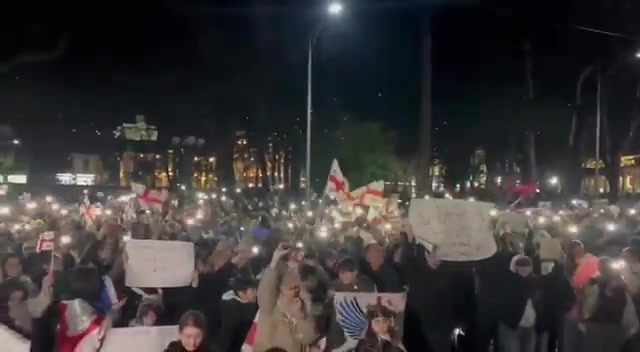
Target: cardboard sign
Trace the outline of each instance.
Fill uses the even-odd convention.
[[[179,287],[188,286],[191,281],[192,274],[195,269],[195,261],[194,246],[192,242],[172,241],[142,240],[129,240],[126,244],[127,261],[125,265],[125,282],[127,286],[132,287],[150,288],[173,287]]]
[[[411,204],[409,212],[409,220],[416,238],[419,242],[434,245],[436,253],[443,261],[475,261],[485,259],[491,256],[498,250],[490,228],[491,221],[490,216],[490,210],[494,208],[494,204],[482,202],[471,202],[464,200],[436,199],[414,199]]]

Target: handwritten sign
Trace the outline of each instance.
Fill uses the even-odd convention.
[[[127,261],[125,268],[125,282],[128,287],[176,287],[189,286],[191,279],[191,275],[195,268],[194,247],[192,242],[170,241],[142,240],[129,240],[126,245]]]
[[[178,339],[178,326],[161,326],[159,327],[142,327],[120,328],[111,329],[107,333],[102,347],[100,352],[138,352],[142,350],[149,351],[164,351],[170,342]],[[30,341],[12,331],[4,325],[0,324],[0,343],[3,351],[20,352],[30,352]]]
[[[30,342],[26,339],[4,325],[0,324],[0,345],[2,346],[2,350],[16,352],[30,352]]]
[[[529,219],[526,215],[510,212],[504,212],[498,216],[498,221],[497,225],[501,225],[503,223],[507,223],[511,226],[511,230],[516,233],[522,233],[526,232],[527,228],[527,223]]]
[[[437,254],[442,260],[451,261],[474,261],[484,259],[493,255],[497,249],[496,244],[490,229],[490,210],[495,206],[491,203],[479,202],[471,202],[464,200],[434,199],[413,199],[409,211],[409,220],[417,240],[424,244],[434,245]]]
[[[178,326],[162,326],[160,327],[143,327],[117,328],[109,330],[105,338],[101,351],[106,352],[139,352],[142,345],[144,350],[153,351],[164,351],[170,342],[178,339]]]

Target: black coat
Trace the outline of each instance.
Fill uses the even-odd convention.
[[[240,352],[246,337],[251,327],[256,314],[258,307],[256,303],[243,303],[236,299],[222,300],[220,312],[223,317],[218,337],[216,340],[216,350],[219,352]]]
[[[565,313],[569,311],[575,301],[575,294],[568,279],[564,275],[564,270],[561,265],[556,265],[551,273],[540,277],[538,281],[540,292],[540,299],[538,302],[538,307],[536,319],[536,328],[540,331],[558,331],[560,324]]]
[[[515,273],[510,273],[505,277],[505,281],[501,287],[500,299],[498,303],[498,317],[500,322],[514,329],[518,328],[526,307],[528,301],[531,300],[537,317],[539,311],[540,301],[540,291],[538,287],[539,283],[535,277],[523,277]]]
[[[439,267],[434,269],[428,266],[424,257],[425,250],[423,246],[413,244],[409,244],[403,252],[403,271],[409,287],[407,302],[407,308],[415,310],[421,323],[422,330],[451,330],[455,325],[454,299],[456,288],[453,281],[453,276],[447,267],[447,263],[442,263]]]
[[[180,341],[172,341],[166,348],[164,352],[189,352],[182,345]],[[204,343],[196,350],[191,352],[212,352],[212,349],[208,348]]]

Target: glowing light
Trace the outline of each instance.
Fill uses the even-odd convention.
[[[637,213],[636,209],[632,209],[634,208],[630,209],[629,208],[628,213],[630,215],[635,215]]]
[[[35,202],[29,202],[25,204],[26,208],[31,210],[37,208],[37,203]]]
[[[242,189],[241,191],[241,188],[236,188],[235,192],[236,190],[236,193],[241,193]]]
[[[185,221],[186,225],[194,225],[195,223],[195,219],[191,218],[186,218]]]
[[[62,209],[60,213],[62,213],[60,214],[64,216],[68,215],[68,210],[66,209]]]
[[[561,221],[561,217],[556,215],[552,217],[552,221],[555,222],[556,222],[556,223]]]
[[[336,222],[335,224],[334,222],[334,228],[339,230],[340,228],[341,230],[342,224],[340,222]]]
[[[71,236],[67,235],[62,235],[60,238],[60,242],[62,245],[66,245],[70,243],[71,243],[72,240]]]
[[[313,212],[311,211],[307,211],[307,215],[306,213],[307,217],[311,218],[312,216],[313,218]]]
[[[327,12],[332,16],[336,16],[342,14],[344,7],[342,3],[337,1],[334,1],[329,4],[327,8]]]
[[[295,203],[290,203],[289,207],[291,210],[295,210],[297,207]]]
[[[318,233],[319,237],[326,238],[328,235],[328,230],[326,226],[321,226]]]
[[[221,197],[220,199],[223,201],[226,201],[227,197],[224,195],[222,196]]]
[[[126,242],[130,240],[131,238],[131,234],[129,233],[127,233],[122,236],[122,240]]]
[[[392,229],[392,225],[388,223],[386,224],[385,225],[385,230],[390,231]]]
[[[296,248],[300,249],[304,248],[304,243],[301,241],[297,241],[295,247],[296,245]]]
[[[473,202],[475,201],[475,198],[474,197],[470,197],[469,196],[468,201]]]
[[[294,228],[294,224],[292,222],[288,222],[287,225],[287,226],[289,229],[293,229]]]
[[[621,270],[625,268],[626,264],[624,261],[625,260],[616,260],[611,263],[611,268],[615,270]]]
[[[253,246],[251,250],[254,255],[255,255],[259,254],[260,250],[260,247],[258,246]]]
[[[538,216],[538,220],[537,218],[539,224],[541,224],[541,225],[546,223],[546,218],[542,216],[540,216],[539,218]]]
[[[48,203],[52,203],[54,200],[54,198],[53,197],[48,195],[48,196],[45,197],[46,202]]]
[[[606,226],[607,231],[615,231],[617,227],[615,223],[607,223]]]
[[[11,211],[10,207],[0,207],[0,215],[8,215],[12,212]]]
[[[222,188],[221,190],[224,194],[227,190],[226,188]]]
[[[579,229],[577,225],[576,225],[573,224],[568,226],[567,230],[569,233],[576,234],[578,233]]]
[[[526,216],[531,216],[532,214],[533,213],[529,210],[526,210],[525,213]]]
[[[498,214],[498,213],[497,209],[490,209],[489,211],[489,215],[492,217],[496,217]]]
[[[60,206],[58,203],[53,203],[51,206],[52,210],[56,211],[57,210],[61,207]]]

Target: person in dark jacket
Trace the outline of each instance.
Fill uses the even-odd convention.
[[[502,352],[533,352],[535,348],[536,340],[535,328],[538,309],[535,308],[539,296],[533,272],[533,262],[529,257],[522,255],[517,255],[512,260],[510,268],[512,274],[506,277],[500,299],[499,308],[499,350]]]
[[[561,264],[545,261],[541,263],[541,272],[542,276],[538,278],[538,283],[540,291],[539,310],[537,312],[536,325],[538,352],[551,352],[556,351],[561,333],[565,314],[570,310],[575,300],[575,294],[568,279],[564,274],[564,269]]]
[[[407,298],[407,314],[412,314],[411,311],[415,311],[414,321],[419,323],[423,337],[426,338],[429,348],[425,349],[434,352],[451,352],[452,343],[451,337],[455,326],[455,321],[453,305],[454,289],[451,273],[447,271],[446,264],[441,263],[435,254],[428,252],[424,246],[410,242],[403,251],[403,271],[410,289]],[[409,339],[405,338],[407,350],[425,350],[424,346],[415,346]],[[405,316],[405,323],[409,320]]]
[[[239,352],[250,329],[258,309],[256,301],[257,293],[257,281],[243,277],[239,277],[232,280],[231,284],[232,290],[223,295],[221,306],[222,322],[216,344],[217,351],[222,352]]]
[[[365,261],[362,265],[361,273],[373,281],[378,291],[382,293],[396,293],[405,291],[402,283],[401,276],[391,263],[385,260],[384,253],[384,249],[377,243],[371,243],[365,247]]]
[[[171,342],[166,348],[164,352],[211,352],[210,348],[206,345],[206,320],[203,314],[197,311],[188,311],[182,316],[178,325],[179,336],[179,340]]]

